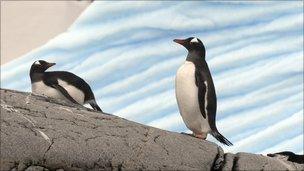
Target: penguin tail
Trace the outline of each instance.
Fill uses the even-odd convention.
[[[94,100],[90,100],[89,103],[94,110],[98,111],[103,112],[99,106],[98,105],[96,101]]]
[[[211,133],[217,140],[223,144],[227,145],[228,146],[232,146],[233,144],[221,134],[217,131],[219,130],[212,130]]]

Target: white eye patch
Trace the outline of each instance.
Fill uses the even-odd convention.
[[[35,63],[33,64],[37,65],[41,65],[39,61],[35,61]]]
[[[194,43],[199,43],[198,39],[196,38],[194,38],[189,42]]]

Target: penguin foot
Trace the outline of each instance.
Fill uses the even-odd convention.
[[[205,133],[201,133],[203,134],[195,134],[194,136],[197,138],[205,140],[207,138],[207,134]]]

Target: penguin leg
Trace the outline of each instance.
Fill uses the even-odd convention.
[[[194,134],[195,137],[201,139],[205,140],[207,137],[207,133],[201,133],[199,134]]]

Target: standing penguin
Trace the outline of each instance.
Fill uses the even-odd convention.
[[[37,94],[44,95],[49,97],[61,99],[68,100],[74,103],[82,105],[88,103],[92,106],[93,110],[102,111],[96,102],[94,95],[89,85],[81,78],[72,73],[64,71],[44,72],[51,66],[55,65],[55,63],[49,63],[43,60],[38,60],[33,63],[30,70],[30,75],[32,88],[32,92]]]
[[[186,39],[175,39],[174,42],[182,45],[188,50],[188,54],[185,63],[178,69],[175,82],[175,88],[177,101],[180,112],[184,122],[188,128],[192,131],[194,136],[201,139],[206,139],[208,133],[214,136],[220,142],[229,146],[233,144],[219,133],[216,127],[215,120],[216,122],[216,114],[217,102],[215,89],[211,75],[207,64],[205,60],[205,48],[201,40],[197,38],[191,37]]]

